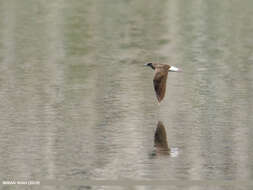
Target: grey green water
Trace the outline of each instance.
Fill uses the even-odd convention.
[[[253,15],[253,1],[249,0],[240,1],[230,0],[219,1],[187,0],[160,0],[156,1],[136,0],[78,0],[74,1],[64,0],[44,1],[21,0],[0,1],[0,178],[6,180],[63,180],[106,179],[115,180],[119,179],[152,180],[253,180]],[[152,86],[153,71],[142,65],[147,62],[157,62],[171,64],[184,70],[180,73],[168,73],[167,92],[162,104],[158,105]],[[168,145],[171,149],[170,155],[154,154],[154,134],[158,121],[162,121],[166,129]],[[215,184],[204,189],[253,189],[245,183],[241,183],[236,186],[223,187]],[[62,189],[125,189],[124,187],[78,186],[68,187],[62,186]],[[182,189],[176,186],[143,186],[130,189]],[[183,189],[203,189],[203,186],[190,186]],[[4,189],[21,188],[20,186],[3,186]],[[55,189],[55,186],[39,186],[43,189]],[[37,189],[38,185],[28,187]]]

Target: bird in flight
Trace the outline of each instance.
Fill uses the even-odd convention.
[[[173,71],[176,72],[181,71],[179,68],[165,64],[153,63],[148,63],[144,65],[151,67],[155,72],[153,80],[154,89],[156,93],[156,97],[157,97],[159,103],[162,101],[165,95],[166,90],[166,86],[167,76],[169,71]]]

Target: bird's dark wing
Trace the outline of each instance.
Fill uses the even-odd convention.
[[[166,90],[166,83],[168,72],[168,71],[161,68],[156,68],[155,71],[154,80],[153,78],[153,83],[156,94],[158,101],[159,102],[161,102],[164,97]]]

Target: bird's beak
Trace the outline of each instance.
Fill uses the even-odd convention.
[[[148,66],[148,64],[144,64],[144,66]]]
[[[169,71],[175,72],[179,72],[182,71],[182,70],[174,66],[171,66],[169,69]]]

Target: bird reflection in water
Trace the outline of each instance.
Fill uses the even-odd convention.
[[[170,148],[168,146],[166,131],[164,126],[162,122],[160,121],[158,121],[158,122],[155,133],[154,138],[154,144],[155,150],[153,151],[152,156],[159,155],[169,155],[170,153]]]

